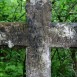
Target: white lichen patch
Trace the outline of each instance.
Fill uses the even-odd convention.
[[[63,24],[59,24],[58,22],[57,27],[58,25],[57,29],[58,35],[61,37],[67,37],[67,39],[70,39],[71,38],[72,40],[76,32],[75,31],[70,25]]]
[[[0,34],[0,41],[3,40],[7,39],[6,38],[6,34],[2,32]]]
[[[44,3],[45,3],[49,0],[30,0],[30,1],[34,6],[37,2],[42,1]]]
[[[31,68],[31,69],[29,73],[29,76],[32,77],[39,77],[39,71],[38,73],[39,69],[32,67]]]
[[[42,73],[44,77],[49,77],[50,75],[50,69],[51,63],[50,54],[49,47],[46,45],[43,50],[43,52],[41,56],[41,60],[42,58],[41,63],[43,64]]]
[[[67,37],[69,40],[71,38],[72,40],[75,34],[75,30],[70,27],[66,26],[64,26],[63,30],[59,32],[59,34],[58,35],[63,37]]]
[[[30,0],[30,4],[31,2],[34,6],[36,2],[36,1],[40,1],[38,0]]]
[[[7,40],[9,41],[7,43],[9,48],[12,48],[14,45],[11,40]]]
[[[64,37],[73,38],[73,37],[75,33],[75,31],[71,28],[67,27],[69,26],[64,26],[63,34],[62,37]]]
[[[42,59],[47,69],[48,68],[50,67],[50,58],[49,60],[50,54],[48,50],[47,52],[42,54]]]

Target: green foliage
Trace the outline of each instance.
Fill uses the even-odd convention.
[[[52,0],[52,22],[77,22],[77,0]]]
[[[25,49],[23,48],[19,49],[15,48],[17,49],[10,49],[6,48],[4,49],[0,49],[0,53],[1,51],[0,56],[0,77],[23,77],[23,67],[24,69],[23,63],[25,59]]]
[[[26,0],[0,0],[0,21],[6,22],[4,21],[8,22],[21,21],[25,21],[26,14],[25,10]]]
[[[71,53],[69,49],[57,48],[52,48],[52,53],[51,57],[52,61],[52,77],[75,77],[75,72],[72,65],[73,65],[73,62],[71,57]],[[55,53],[55,54],[54,55],[54,53]]]

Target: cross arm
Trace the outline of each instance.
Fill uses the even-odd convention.
[[[77,23],[51,23],[51,26],[50,24],[48,31],[50,32],[48,33],[49,39],[50,47],[77,47]]]
[[[14,46],[15,45],[23,46],[21,45],[26,46],[27,46],[26,37],[26,35],[27,31],[26,33],[27,24],[18,22],[4,22],[6,23],[2,22],[0,24],[0,45],[8,45],[10,48]]]
[[[50,47],[77,47],[77,23],[52,23],[48,28],[47,37],[48,35],[49,39]],[[0,24],[0,45],[6,45],[10,46],[11,43],[14,47],[14,45],[18,45],[23,46],[21,45],[25,46],[28,46],[26,39],[27,39],[27,24],[23,23],[16,22],[15,24],[15,22],[11,23],[12,22],[8,23],[3,23],[5,22],[1,23]]]

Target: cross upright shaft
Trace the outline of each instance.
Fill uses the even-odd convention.
[[[27,50],[26,65],[26,72],[27,70],[26,75],[28,77],[51,77],[51,62],[50,57],[49,44],[49,40],[48,31],[47,31],[49,26],[48,26],[50,22],[51,16],[51,5],[49,1],[47,0],[31,0],[31,4],[27,4],[27,9],[26,7],[27,11],[27,15],[28,25],[27,40],[28,44],[29,44]]]
[[[30,0],[30,4],[31,3],[34,5],[38,2],[40,1],[44,3],[45,3],[50,0]]]

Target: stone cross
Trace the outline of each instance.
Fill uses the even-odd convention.
[[[77,47],[77,24],[75,23],[51,23],[51,2],[48,0],[30,0],[30,3],[27,3],[26,8],[27,15],[27,19],[28,23],[14,23],[16,22],[10,23],[0,23],[0,45],[8,45],[9,48],[12,48],[14,46],[25,46],[26,48],[26,60],[25,64],[26,68],[26,77],[51,77],[51,66],[50,49],[52,47],[62,47],[66,48],[73,47]]]

